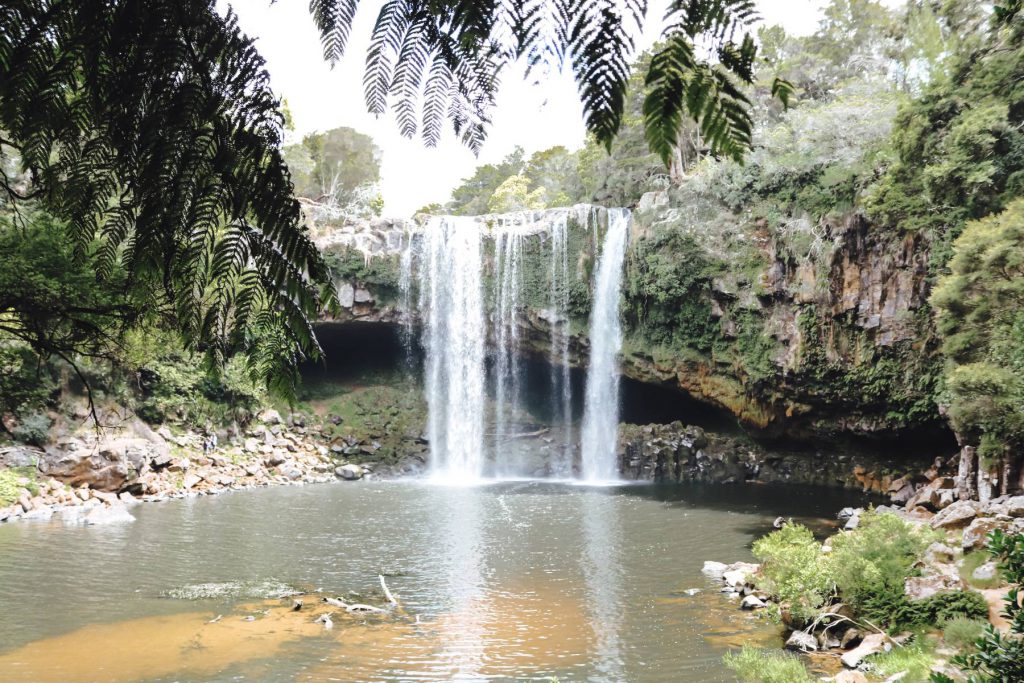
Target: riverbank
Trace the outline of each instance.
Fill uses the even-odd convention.
[[[806,528],[779,517],[776,531],[754,542],[753,551],[758,563],[705,561],[702,570],[740,609],[783,625],[785,649],[807,656],[805,662],[812,673],[822,673],[822,662],[832,663],[829,680],[845,683],[884,681],[925,682],[933,673],[963,680],[953,663],[956,656],[971,653],[986,627],[1006,635],[1011,630],[1003,612],[1011,584],[999,563],[985,551],[992,531],[1014,536],[1024,533],[1024,496],[1002,496],[987,501],[955,500],[953,481],[937,478],[901,507],[843,508],[837,517],[842,528],[819,543]],[[734,658],[737,668],[783,666],[777,651],[765,650]]]
[[[10,502],[0,508],[0,522],[48,519],[56,514],[73,523],[102,524],[132,521],[126,507],[141,502],[154,502],[271,486],[325,483],[339,479],[349,481],[375,476],[376,464],[351,462],[349,456],[376,449],[353,438],[335,443],[318,429],[306,428],[304,419],[296,414],[285,420],[277,410],[267,409],[244,431],[218,440],[222,445],[209,449],[207,436],[187,429],[175,433],[165,426],[153,431],[136,419],[97,431],[87,427],[59,438],[52,448],[11,446],[0,450],[0,498]],[[387,465],[380,465],[381,473],[394,472]]]

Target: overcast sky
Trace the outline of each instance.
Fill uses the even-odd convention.
[[[323,60],[319,40],[304,0],[234,0],[230,4],[238,14],[242,30],[257,39],[256,46],[267,61],[274,91],[288,100],[298,135],[347,125],[371,136],[383,150],[382,185],[386,215],[406,216],[427,203],[447,201],[451,190],[480,163],[499,161],[518,144],[529,153],[560,144],[572,149],[582,145],[584,137],[581,108],[569,74],[559,74],[539,84],[529,84],[513,71],[506,72],[493,114],[493,127],[478,159],[449,133],[437,148],[429,149],[418,139],[403,139],[389,114],[378,120],[366,112],[362,86],[363,65],[370,32],[382,0],[362,0],[345,59],[332,70]],[[824,0],[759,0],[760,11],[768,24],[781,24],[792,34],[809,34],[815,29]],[[657,37],[658,27],[652,26],[638,43],[639,50],[648,47]],[[662,17],[665,0],[653,0],[649,17]]]

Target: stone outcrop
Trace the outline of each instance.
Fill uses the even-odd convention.
[[[621,425],[618,452],[620,474],[624,479],[663,482],[739,483],[746,482],[812,484],[857,488],[898,499],[931,486],[923,472],[934,472],[937,478],[939,469],[947,467],[943,461],[906,460],[898,465],[904,469],[903,477],[899,475],[890,458],[858,449],[847,450],[834,443],[826,443],[814,450],[788,450],[774,445],[770,450],[747,436],[708,432],[696,426],[676,422],[668,424]]]

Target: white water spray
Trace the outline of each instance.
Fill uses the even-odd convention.
[[[550,348],[549,361],[551,369],[550,380],[553,409],[552,428],[561,430],[561,451],[553,455],[551,466],[553,474],[561,477],[570,476],[572,471],[572,392],[569,356],[570,324],[568,308],[569,304],[568,231],[568,214],[563,213],[555,218],[551,231],[551,252],[550,275],[551,280],[550,303]]]
[[[495,295],[493,340],[495,351],[495,397],[493,450],[495,458],[495,472],[500,476],[513,476],[522,474],[521,465],[509,450],[510,428],[515,409],[520,403],[521,384],[519,315],[522,284],[521,267],[523,240],[523,233],[512,226],[500,230],[494,237]]]
[[[486,331],[481,280],[481,236],[478,224],[470,218],[438,217],[432,219],[426,232],[423,259],[420,269],[420,310],[426,313],[425,345],[426,349],[426,390],[428,406],[428,435],[431,451],[431,467],[434,478],[453,483],[471,482],[482,477],[484,462],[485,350]]]
[[[621,349],[622,337],[619,308],[623,263],[627,243],[630,215],[626,209],[608,209],[608,228],[603,241],[595,275],[589,334],[590,342],[590,357],[584,400],[584,415],[581,439],[582,459],[581,479],[591,482],[617,480],[616,447],[618,427],[619,378],[618,355]]]

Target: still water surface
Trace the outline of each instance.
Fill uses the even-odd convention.
[[[372,681],[529,680],[711,683],[734,680],[720,662],[722,653],[744,641],[778,644],[778,630],[736,610],[699,571],[704,560],[748,560],[750,543],[780,514],[818,523],[858,498],[820,489],[752,487],[653,487],[590,488],[541,482],[505,482],[469,489],[400,482],[363,482],[279,488],[137,506],[135,523],[111,527],[63,526],[59,521],[0,525],[0,681]],[[402,604],[399,615],[357,617],[337,616],[330,631],[313,620],[322,610],[309,595],[301,612],[290,612],[291,599],[267,599],[252,587],[277,582],[382,605],[377,573],[383,573]],[[212,583],[226,593],[199,600],[176,597],[183,588]]]

